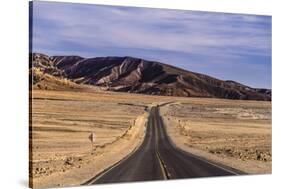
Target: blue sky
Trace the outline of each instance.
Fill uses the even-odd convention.
[[[110,56],[132,56],[166,63],[192,71],[206,74],[224,80],[234,80],[253,87],[266,88],[271,88],[271,16],[265,16],[203,12],[195,11],[160,9],[143,8],[112,6],[106,6],[86,4],[62,3],[35,1],[33,5],[33,51],[44,53],[48,55],[79,55],[85,57]]]

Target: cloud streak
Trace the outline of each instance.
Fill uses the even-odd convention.
[[[87,5],[81,4],[42,2],[38,1],[34,3],[33,40],[34,51],[38,51],[52,55],[55,54],[77,54],[88,57],[97,56],[123,56],[127,55],[156,60],[172,64],[187,69],[208,74],[223,79],[231,79],[257,87],[264,87],[271,88],[271,17],[250,15],[216,13],[191,11],[139,8],[114,6]],[[255,69],[256,75],[248,76]]]

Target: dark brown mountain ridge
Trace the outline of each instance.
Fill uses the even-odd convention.
[[[146,60],[127,56],[128,57],[107,57],[85,58],[78,56],[49,56],[38,53],[33,53],[30,62],[32,67],[38,69],[46,74],[61,78],[65,78],[77,84],[84,84],[98,86],[102,87],[107,90],[156,95],[192,97],[205,97],[250,100],[271,100],[271,89],[257,89],[232,81],[225,81],[202,74],[189,71],[159,62]]]

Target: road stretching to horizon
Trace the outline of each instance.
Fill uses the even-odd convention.
[[[125,182],[140,181],[163,180],[171,179],[190,178],[221,176],[238,175],[243,173],[237,170],[213,163],[177,148],[173,145],[168,136],[164,127],[162,118],[159,114],[159,107],[152,107],[150,113],[145,137],[139,148],[134,152],[116,164],[107,169],[82,185],[100,184],[103,183],[112,183]]]

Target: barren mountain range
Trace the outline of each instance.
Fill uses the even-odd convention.
[[[65,88],[77,89],[87,85],[98,86],[106,90],[154,95],[193,97],[206,97],[231,99],[252,100],[271,100],[271,89],[257,89],[232,81],[226,81],[218,79],[202,74],[189,71],[159,62],[152,61],[131,57],[107,57],[85,58],[78,56],[49,56],[38,53],[33,53],[30,57],[30,74],[32,74],[32,86],[44,89],[67,89]]]

